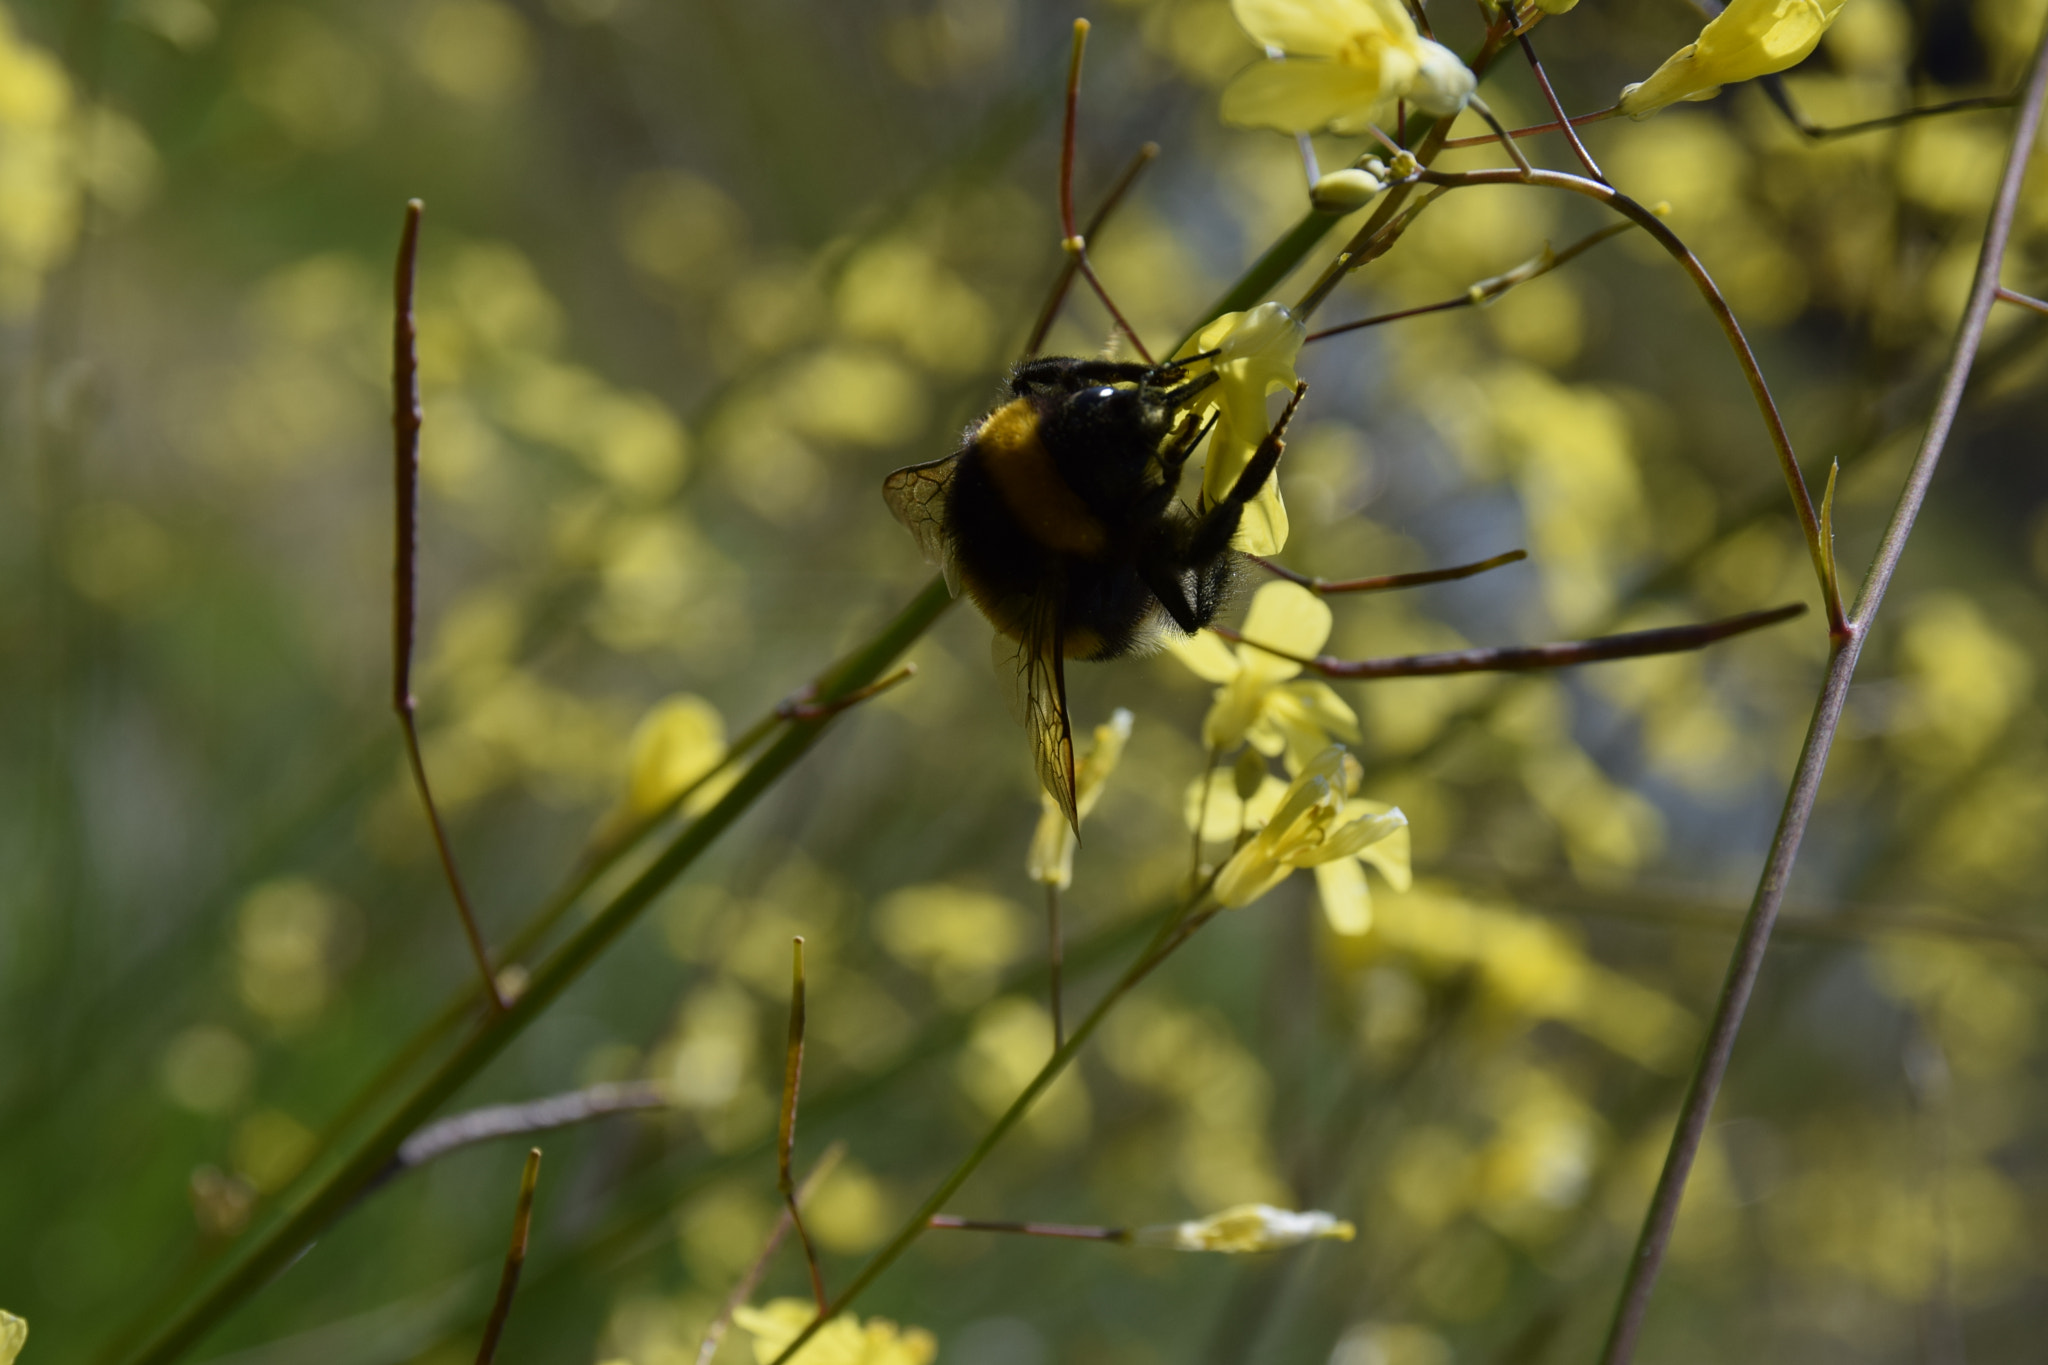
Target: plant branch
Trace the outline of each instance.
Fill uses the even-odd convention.
[[[1441,569],[1341,580],[1331,580],[1300,574],[1273,561],[1259,556],[1246,556],[1255,564],[1276,576],[1303,587],[1317,596],[1402,589],[1467,578],[1528,558],[1526,550],[1516,549],[1483,560]]]
[[[1230,627],[1210,626],[1221,637],[1291,661],[1328,678],[1351,681],[1486,672],[1530,671],[1694,650],[1727,638],[1794,618],[1806,612],[1804,604],[1797,603],[1695,625],[1642,630],[1565,643],[1475,649],[1347,662],[1328,656],[1302,656],[1251,640]]]
[[[1442,150],[1453,150],[1494,144],[1498,139],[1492,133],[1447,139],[1442,146]],[[1570,117],[1569,124],[1573,128],[1616,118],[1622,113],[1617,105],[1599,111]],[[1562,130],[1562,122],[1550,122],[1507,131],[1507,136],[1516,139]]]
[[[416,563],[419,451],[422,414],[419,391],[414,295],[422,201],[414,198],[407,203],[395,274],[393,358],[393,403],[395,504],[392,703],[402,730],[410,772],[427,817],[435,847],[489,1003],[500,1014],[507,1008],[442,820],[434,801],[421,751],[410,679],[416,624]]]
[[[2048,28],[2044,31],[2032,61],[2016,126],[1984,236],[1969,300],[1957,330],[1950,361],[1921,445],[1842,635],[1837,636],[1786,802],[1681,1109],[1669,1148],[1624,1280],[1601,1359],[1603,1365],[1625,1365],[1633,1356],[1690,1172],[1727,1067],[1810,816],[1860,652],[1908,540],[1950,433],[1999,288],[1998,282],[2028,162],[2048,95]]]
[[[1066,298],[1078,269],[1078,257],[1066,255],[1021,351],[1021,358],[1028,359],[1038,354]],[[1138,150],[1081,232],[1084,241],[1094,240],[1143,172],[1160,151],[1158,143],[1148,142]]]
[[[791,723],[714,806],[676,835],[653,860],[535,970],[526,990],[501,1014],[488,1015],[447,1059],[408,1093],[391,1114],[290,1210],[260,1234],[234,1264],[193,1303],[160,1324],[130,1359],[134,1365],[163,1365],[197,1342],[243,1300],[279,1272],[348,1207],[389,1160],[400,1144],[539,1016],[622,934],[674,879],[680,875],[818,741],[832,721],[830,717]],[[869,684],[952,603],[943,578],[935,578],[873,638],[826,672],[818,685],[817,697],[828,702]]]
[[[614,1115],[668,1107],[670,1100],[662,1088],[650,1082],[602,1084],[522,1103],[486,1106],[425,1125],[403,1141],[379,1176],[364,1189],[366,1194],[399,1175],[432,1162],[460,1148],[510,1137],[525,1137]]]
[[[1771,438],[1806,540],[1817,578],[1825,593],[1830,581],[1826,550],[1818,516],[1787,430],[1754,353],[1735,315],[1702,263],[1656,214],[1609,185],[1560,172],[1540,170],[1525,174],[1517,170],[1447,173],[1423,170],[1420,180],[1447,188],[1523,183],[1571,191],[1596,199],[1628,217],[1653,237],[1685,268],[1724,331],[1747,380]],[[1825,603],[1831,640],[1841,641],[1849,627],[1839,596],[1829,595]]]
[[[695,1365],[710,1365],[737,1311],[753,1293],[774,1255],[793,1226],[792,1212],[786,1207],[779,1215],[756,1258],[728,1295],[719,1313],[707,1329],[695,1360]],[[796,1190],[796,1201],[799,1205],[808,1201],[844,1157],[846,1150],[845,1143],[835,1141],[822,1154]]]
[[[1517,40],[1530,66],[1534,77],[1547,103],[1558,120],[1557,127],[1566,137],[1575,155],[1592,179],[1605,183],[1606,178],[1577,134],[1573,122],[1565,112],[1527,32],[1523,31],[1517,34]]]
[[[2014,304],[2048,316],[2048,300],[2043,300],[2002,287],[1996,289],[1996,296],[1998,300]]]
[[[1087,257],[1086,239],[1077,231],[1074,214],[1072,188],[1081,70],[1090,25],[1087,19],[1076,19],[1074,23],[1071,54],[1066,93],[1058,197],[1062,234],[1062,246],[1072,264],[1101,300],[1116,326],[1129,340],[1141,358],[1149,365],[1153,358],[1096,275]]]
[[[2017,91],[2003,95],[1973,97],[1905,110],[1890,115],[1832,127],[1815,125],[1805,118],[1792,99],[1780,74],[1761,78],[1759,83],[1767,96],[1797,132],[1810,141],[1817,142],[1895,127],[1922,118],[1969,111],[2011,107],[2020,96]]]
[[[1588,235],[1559,252],[1552,251],[1547,243],[1541,253],[1506,272],[1474,283],[1458,296],[1434,303],[1365,318],[1308,334],[1304,339],[1304,344],[1325,340],[1340,335],[1408,318],[1464,307],[1476,307],[1492,301],[1516,286],[1551,272],[1602,243],[1631,229],[1635,224],[1625,222],[1611,225]]]
[[[801,1085],[806,1022],[806,996],[803,957],[804,939],[800,935],[793,939],[792,987],[777,1145],[777,1179],[785,1204],[785,1212],[796,1231],[802,1248],[818,1312],[825,1312],[828,1301],[816,1252],[802,1219],[792,1169],[792,1162]]]
[[[941,1214],[932,1216],[928,1224],[932,1229],[1008,1233],[1064,1239],[1128,1243],[1133,1235],[1130,1229],[1083,1225],[1024,1222],[973,1220]]]
[[[1037,1099],[1065,1069],[1119,1001],[1177,949],[1215,909],[1205,886],[1191,900],[1175,909],[1161,925],[1148,946],[1081,1021],[983,1137],[907,1219],[894,1237],[868,1261],[852,1282],[769,1365],[784,1365],[828,1322],[845,1310],[927,1230],[945,1205],[1025,1115]]]
[[[540,1147],[530,1149],[524,1166],[516,1207],[512,1234],[495,1299],[487,1321],[476,1359],[476,1365],[491,1365],[515,1296],[528,1247],[532,1209],[542,1155]]]

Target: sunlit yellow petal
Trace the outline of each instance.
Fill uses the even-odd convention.
[[[10,1312],[0,1309],[0,1365],[13,1365],[27,1338],[29,1326],[24,1319]]]
[[[1382,102],[1380,75],[1349,64],[1310,59],[1258,62],[1232,79],[1222,93],[1221,116],[1225,123],[1243,127],[1268,128],[1288,132],[1312,132],[1335,126],[1351,126],[1370,118],[1373,108]]]
[[[1328,922],[1336,933],[1349,937],[1362,936],[1370,930],[1372,922],[1372,902],[1363,867],[1356,859],[1343,857],[1314,867],[1319,899]]]
[[[1168,638],[1165,647],[1176,659],[1199,677],[1211,683],[1226,684],[1239,673],[1241,665],[1235,653],[1217,635],[1204,631],[1191,636]]]
[[[1434,41],[1420,40],[1416,75],[1406,90],[1407,98],[1421,111],[1441,117],[1454,114],[1463,109],[1476,89],[1476,77],[1452,51]]]
[[[1273,556],[1285,549],[1289,531],[1289,523],[1281,492],[1279,476],[1277,470],[1244,509],[1238,531],[1232,541],[1232,547],[1243,553],[1262,556]]]
[[[1277,579],[1261,587],[1255,595],[1241,633],[1248,639],[1295,655],[1314,656],[1328,640],[1334,615],[1327,602],[1301,585]],[[1265,668],[1267,659],[1283,664],[1287,662],[1248,645],[1239,647],[1247,665]],[[1299,672],[1299,665],[1289,665],[1288,677]]]
[[[1391,888],[1398,892],[1408,891],[1413,883],[1410,859],[1412,837],[1405,823],[1402,827],[1360,851],[1358,857],[1381,872]]]
[[[1043,807],[1027,855],[1027,875],[1034,881],[1060,889],[1070,887],[1072,880],[1072,862],[1076,846],[1073,831],[1062,808],[1048,793],[1042,793]]]
[[[1784,70],[1807,58],[1840,11],[1846,0],[1733,0],[1723,12],[1704,27],[1696,41],[1675,53],[1646,81],[1624,88],[1620,102],[1623,112],[1636,119],[1645,118],[1677,101],[1709,97],[1720,87]]]
[[[1379,22],[1368,0],[1233,0],[1232,9],[1239,23],[1256,42],[1302,56],[1333,57],[1356,31]]]

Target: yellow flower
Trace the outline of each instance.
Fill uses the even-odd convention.
[[[0,1365],[13,1365],[27,1338],[29,1325],[22,1317],[0,1309]]]
[[[1220,413],[1208,447],[1201,496],[1203,509],[1223,500],[1269,431],[1265,399],[1274,392],[1292,392],[1297,382],[1295,364],[1306,335],[1305,326],[1275,301],[1248,311],[1222,315],[1203,328],[1182,350],[1182,356],[1218,351],[1213,360],[1189,367],[1198,374],[1203,364],[1212,365],[1219,378],[1196,402],[1201,416],[1214,409]],[[1271,556],[1284,548],[1289,530],[1277,470],[1245,509],[1233,546],[1246,553]]]
[[[1309,133],[1327,128],[1340,133],[1363,133],[1379,110],[1403,98],[1427,113],[1442,116],[1461,110],[1475,89],[1475,78],[1454,53],[1419,34],[1401,0],[1232,0],[1238,22],[1259,44],[1284,51],[1291,60],[1258,63],[1237,75],[1223,91],[1221,114],[1229,124]]]
[[[844,1313],[824,1326],[792,1359],[790,1365],[927,1365],[936,1357],[937,1345],[931,1333],[919,1328],[900,1329],[888,1320],[872,1318],[864,1325],[854,1316]],[[752,1335],[755,1357],[759,1365],[774,1361],[816,1316],[814,1304],[804,1299],[785,1298],[772,1301],[763,1308],[742,1307],[734,1313],[734,1323]]]
[[[1137,1228],[1132,1238],[1135,1244],[1191,1251],[1242,1253],[1278,1250],[1319,1239],[1350,1241],[1355,1237],[1354,1225],[1323,1211],[1292,1211],[1261,1204],[1247,1204],[1232,1207],[1202,1220]]]
[[[1225,907],[1249,905],[1300,867],[1317,868],[1319,892],[1326,890],[1321,867],[1363,859],[1377,865],[1398,889],[1405,889],[1409,874],[1405,816],[1398,809],[1355,798],[1363,768],[1343,746],[1331,746],[1305,767],[1289,786],[1269,821],[1219,870],[1212,891]],[[1336,892],[1354,899],[1325,904],[1325,912],[1339,932],[1360,932],[1371,923],[1369,900],[1361,908],[1354,897],[1364,894],[1364,877],[1339,872],[1332,882]]]
[[[1359,743],[1357,715],[1326,682],[1298,678],[1302,665],[1249,645],[1227,646],[1212,633],[1168,642],[1168,648],[1199,677],[1221,685],[1203,726],[1204,744],[1213,751],[1228,751],[1247,740],[1266,755],[1285,754],[1290,771],[1297,770],[1336,739]],[[1255,596],[1242,632],[1247,639],[1309,657],[1321,651],[1333,622],[1329,606],[1320,598],[1292,582],[1276,581],[1263,586]]]
[[[1033,880],[1062,890],[1071,885],[1076,836],[1061,808],[1049,793],[1042,793],[1042,813],[1027,856],[1027,873]],[[1076,820],[1085,820],[1118,762],[1132,727],[1132,712],[1119,707],[1108,722],[1095,728],[1092,746],[1075,761]]]
[[[1677,101],[1710,99],[1726,84],[1745,81],[1787,69],[1808,57],[1843,6],[1846,0],[1734,0],[1703,28],[1698,38],[1666,60],[1647,81],[1625,87],[1620,96],[1621,110],[1635,120],[1645,118]]]

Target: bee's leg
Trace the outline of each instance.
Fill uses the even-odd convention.
[[[1306,390],[1306,384],[1297,384],[1294,395],[1281,415],[1223,498],[1199,517],[1192,528],[1185,549],[1188,563],[1204,566],[1223,555],[1235,535],[1245,507],[1273,475],[1284,448],[1283,435]]]
[[[1166,555],[1141,559],[1137,567],[1140,577],[1151,590],[1174,623],[1183,633],[1192,635],[1216,615],[1213,607],[1204,614],[1201,605],[1204,585],[1198,572],[1195,599],[1190,599],[1183,570]]]
[[[1194,451],[1214,427],[1220,415],[1219,411],[1211,413],[1207,422],[1196,424],[1191,413],[1184,416],[1160,457],[1163,467],[1177,480],[1181,470]]]

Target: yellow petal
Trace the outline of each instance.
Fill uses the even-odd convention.
[[[1274,675],[1254,667],[1243,667],[1234,679],[1219,690],[1204,720],[1203,738],[1206,748],[1219,752],[1235,749],[1245,738],[1248,731],[1260,718]]]
[[[1239,23],[1256,42],[1299,56],[1333,57],[1357,31],[1380,23],[1368,0],[1233,0],[1232,9]]]
[[[1165,648],[1181,663],[1203,680],[1218,684],[1226,684],[1237,675],[1241,666],[1234,652],[1215,634],[1204,631],[1193,636],[1168,638]]]
[[[1235,1253],[1272,1251],[1320,1239],[1351,1240],[1356,1234],[1352,1224],[1323,1211],[1292,1211],[1261,1204],[1239,1205],[1203,1219],[1174,1224],[1148,1226],[1137,1229],[1133,1240],[1140,1245],[1169,1247],[1178,1250]]]
[[[1476,89],[1476,77],[1453,52],[1432,40],[1420,40],[1416,75],[1407,88],[1407,97],[1419,110],[1440,117],[1454,114],[1463,109]]]
[[[1298,584],[1277,579],[1261,587],[1255,595],[1242,631],[1246,638],[1294,654],[1311,657],[1319,652],[1329,637],[1334,613],[1323,599]],[[1243,646],[1245,656],[1261,655],[1269,660],[1275,657]],[[1298,664],[1289,666],[1289,677],[1300,671]]]
[[[1404,820],[1402,827],[1360,851],[1358,855],[1362,861],[1377,869],[1385,878],[1392,889],[1398,892],[1407,892],[1412,886],[1410,830]],[[1394,809],[1371,802],[1361,802],[1369,809]]]
[[[0,1309],[0,1365],[12,1365],[25,1343],[28,1333],[28,1324],[24,1319],[10,1312]]]
[[[1096,727],[1088,747],[1076,764],[1076,804],[1078,817],[1085,820],[1099,799],[1107,780],[1117,765],[1132,730],[1133,716],[1129,709],[1117,708],[1109,721]]]
[[[1363,867],[1355,858],[1341,858],[1314,867],[1319,898],[1327,920],[1336,933],[1349,937],[1362,936],[1370,930],[1372,922],[1372,903]]]
[[[1355,856],[1406,828],[1406,816],[1397,808],[1391,808],[1384,813],[1367,814],[1357,819],[1349,819],[1333,828],[1321,846],[1299,859],[1305,865],[1319,865],[1335,858]]]
[[[1709,97],[1718,87],[1785,70],[1808,57],[1846,0],[1733,0],[1723,12],[1703,28],[1697,40],[1671,56],[1647,81],[1625,88],[1620,102],[1623,112],[1638,120],[1680,100]]]
[[[627,804],[635,815],[645,815],[659,809],[688,786],[705,775],[724,757],[726,746],[724,721],[714,706],[699,696],[679,693],[663,700],[650,710],[636,728],[630,742],[630,775]]]
[[[1221,116],[1225,123],[1245,127],[1269,128],[1287,132],[1314,132],[1329,127],[1351,132],[1370,119],[1374,108],[1384,102],[1377,70],[1371,72],[1350,64],[1312,59],[1261,62],[1236,75],[1222,93]]]
[[[1273,556],[1285,549],[1289,531],[1289,523],[1280,488],[1277,469],[1243,510],[1237,534],[1232,538],[1232,547],[1242,553],[1261,556]]]
[[[1027,856],[1027,875],[1034,881],[1060,889],[1071,886],[1075,838],[1064,811],[1049,794],[1042,793],[1043,808]]]
[[[1213,886],[1213,894],[1224,907],[1238,907],[1250,904],[1287,877],[1293,868],[1274,859],[1262,841],[1255,839],[1238,850],[1219,872]]]

